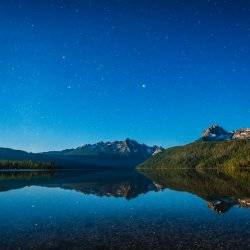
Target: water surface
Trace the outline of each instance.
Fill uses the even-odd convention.
[[[49,172],[34,172],[0,173],[0,219],[1,223],[0,240],[2,249],[123,249],[250,249],[250,199],[249,174],[244,172],[224,175],[216,172],[202,173],[186,171],[139,173],[135,171],[106,171],[100,172],[60,171],[55,173]]]

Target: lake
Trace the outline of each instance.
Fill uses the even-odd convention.
[[[133,170],[128,171],[68,171],[46,172],[0,172],[0,237],[1,249],[250,249],[250,176],[248,172],[231,173],[227,174],[214,171],[204,173],[195,171],[183,170],[166,172],[161,171],[139,173]]]

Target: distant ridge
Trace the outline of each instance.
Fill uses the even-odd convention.
[[[87,144],[77,148],[73,149],[68,149],[60,151],[56,151],[46,152],[42,154],[44,155],[62,160],[66,159],[70,159],[78,164],[85,164],[97,166],[126,167],[133,167],[143,162],[149,158],[153,155],[162,151],[163,149],[162,147],[154,146],[148,146],[144,144],[141,144],[134,140],[128,139],[122,141],[115,141],[103,142],[103,141],[93,144]]]
[[[224,141],[242,139],[250,139],[250,128],[244,128],[240,129],[230,132],[227,131],[219,125],[215,124],[205,129],[202,135],[201,140],[206,141]]]
[[[73,149],[68,149],[60,151],[54,151],[39,153],[28,153],[24,151],[19,150],[15,150],[7,148],[0,148],[0,160],[10,160],[14,161],[25,160],[29,160],[43,162],[50,162],[54,163],[57,167],[64,168],[96,168],[104,167],[111,168],[121,168],[134,167],[139,164],[143,162],[149,158],[153,155],[162,151],[163,149],[162,147],[154,146],[151,147],[144,144],[141,144],[134,140],[128,139],[122,141],[104,142],[100,142],[93,144],[87,144],[77,148]]]

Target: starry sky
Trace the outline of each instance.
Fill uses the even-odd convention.
[[[125,0],[0,0],[0,146],[21,149],[34,152],[75,147],[87,143],[105,140],[132,138],[150,145],[157,144],[165,146],[180,145],[196,139],[207,126],[214,123],[220,124],[229,130],[250,125],[250,1],[246,0]]]

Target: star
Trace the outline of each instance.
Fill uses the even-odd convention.
[[[142,88],[146,88],[147,87],[146,84],[142,84],[141,86]]]

